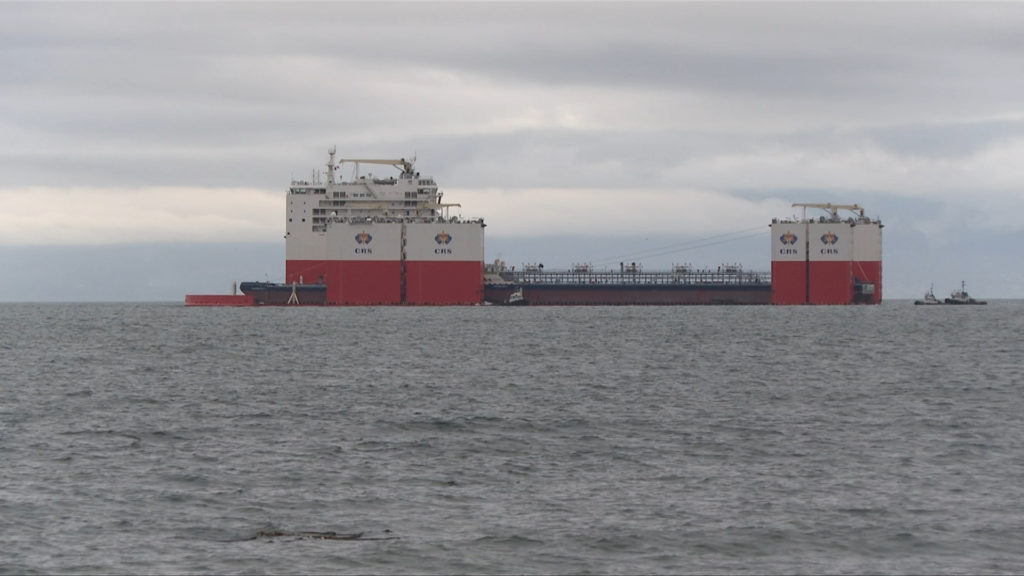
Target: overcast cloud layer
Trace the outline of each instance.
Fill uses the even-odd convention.
[[[488,258],[537,260],[523,249],[543,237],[557,237],[567,258],[601,258],[566,246],[611,238],[687,241],[764,227],[764,250],[741,258],[747,266],[768,266],[767,225],[772,217],[793,215],[792,202],[858,202],[885,222],[886,285],[915,292],[965,275],[1000,295],[1024,297],[1020,258],[1024,226],[1024,4],[552,3],[423,3],[0,4],[0,249],[9,255],[43,246],[276,241],[283,233],[283,201],[288,181],[321,167],[332,144],[342,156],[418,156],[418,169],[436,177],[449,198],[488,222]]]

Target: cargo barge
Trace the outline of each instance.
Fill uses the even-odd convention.
[[[696,269],[683,265],[674,266],[668,271],[645,272],[638,264],[621,264],[618,270],[595,270],[589,265],[574,265],[569,270],[545,271],[542,265],[527,265],[522,271],[508,270],[502,262],[496,262],[488,266],[485,287],[485,303],[502,305],[708,305],[729,304],[740,305],[769,304],[771,297],[770,276],[766,273],[747,272],[737,266],[725,266],[714,269]]]
[[[735,264],[705,270],[679,264],[665,271],[644,271],[641,265],[621,263],[617,270],[597,270],[588,264],[576,264],[566,270],[544,270],[543,265],[526,265],[518,271],[499,262],[484,266],[484,220],[450,214],[460,204],[446,203],[434,179],[416,172],[413,159],[336,159],[331,147],[325,172],[315,172],[310,180],[293,180],[286,194],[286,258],[284,283],[242,282],[240,295],[186,295],[186,306],[262,306],[475,305],[714,305],[878,304],[881,300],[881,222],[867,218],[859,205],[793,204],[804,209],[802,218],[774,219],[770,225],[772,258],[770,271],[748,271]],[[389,166],[398,170],[398,175],[382,178],[359,174],[362,165]],[[354,168],[350,180],[338,180],[338,173],[347,165]],[[807,218],[806,208],[824,209],[825,216]]]

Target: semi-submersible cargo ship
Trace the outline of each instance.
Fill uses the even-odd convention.
[[[484,266],[484,220],[450,214],[459,204],[447,203],[434,180],[415,171],[414,162],[403,159],[337,159],[332,147],[323,177],[316,171],[310,180],[294,180],[287,191],[285,283],[241,282],[241,295],[186,295],[186,306],[328,305],[333,306],[414,305],[526,305],[843,304],[878,304],[881,300],[882,223],[867,217],[858,205],[794,204],[804,209],[803,217],[773,220],[770,227],[772,262],[770,271],[750,271],[734,264],[705,269],[675,264],[669,270],[647,271],[635,263],[621,263],[615,269],[596,269],[588,264],[576,264],[565,270],[545,270],[541,263],[508,269],[501,261]],[[399,175],[381,178],[359,174],[362,165],[383,165],[397,168]],[[354,167],[350,181],[338,181],[338,176],[345,164]],[[823,209],[826,215],[807,218],[806,208]]]

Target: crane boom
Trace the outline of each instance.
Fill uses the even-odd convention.
[[[340,163],[370,164],[391,165],[401,170],[404,174],[412,172],[414,158],[412,162],[402,158],[400,159],[339,159]]]
[[[858,213],[859,217],[864,218],[864,209],[856,204],[847,205],[826,203],[793,203],[792,207],[802,207],[804,210],[804,219],[806,219],[806,208],[819,208],[830,212],[832,218],[834,219],[838,218],[838,210],[849,210]]]

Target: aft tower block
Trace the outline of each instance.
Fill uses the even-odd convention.
[[[327,305],[425,305],[480,304],[483,300],[484,223],[482,219],[465,219],[452,213],[460,204],[442,202],[443,195],[433,177],[421,175],[414,166],[415,159],[391,158],[338,159],[331,147],[324,179],[317,171],[310,180],[293,180],[287,195],[286,234],[286,283],[325,284]],[[389,175],[360,174],[360,167],[384,169]]]
[[[881,222],[864,216],[864,210],[858,205],[808,204],[792,204],[803,209],[802,217],[784,220],[774,220],[771,227],[772,265],[772,303],[785,305],[794,304],[830,304],[879,303],[881,299]],[[810,219],[806,215],[806,208],[818,208],[826,211],[828,215]],[[854,216],[842,218],[840,210],[854,212]]]

